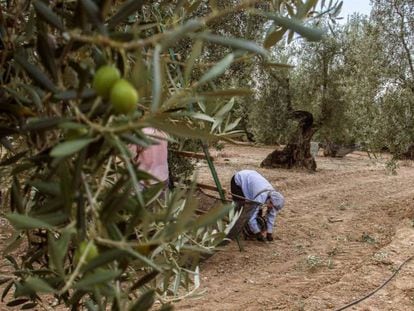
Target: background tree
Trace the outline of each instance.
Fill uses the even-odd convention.
[[[315,116],[315,125],[318,129],[318,138],[320,141],[336,143],[348,143],[351,138],[346,133],[349,121],[346,114],[347,108],[342,87],[342,78],[344,70],[343,45],[340,27],[334,27],[332,32],[327,34],[321,42],[310,43],[304,42],[297,46],[298,52],[298,63],[296,67],[293,71],[293,101],[295,106],[308,110]]]
[[[250,109],[249,122],[250,132],[254,133],[258,141],[269,143],[287,143],[286,147],[283,151],[276,150],[270,154],[261,164],[261,166],[270,167],[282,167],[286,168],[297,167],[305,167],[312,170],[316,169],[316,164],[310,153],[310,141],[315,131],[312,126],[313,120],[313,116],[306,112],[302,111],[294,111],[291,99],[292,94],[290,83],[289,75],[285,70],[290,67],[286,62],[289,60],[290,53],[286,52],[285,45],[276,45],[279,50],[273,51],[277,61],[269,66],[264,67],[256,66],[252,74],[257,91],[255,100],[258,104]],[[285,30],[273,24],[268,29],[267,35],[264,39],[264,45],[272,44],[274,39],[278,41],[283,37]],[[336,3],[333,7],[328,8],[327,12],[334,18],[339,12],[341,4]],[[299,19],[308,15],[300,9],[295,12],[295,16]],[[293,37],[293,33],[289,33],[287,41],[291,41]],[[280,68],[278,72],[274,72],[274,67]],[[299,121],[297,124],[293,120]]]
[[[406,152],[408,148],[413,142],[413,115],[412,115],[414,91],[414,65],[413,61],[414,45],[414,8],[411,1],[379,0],[373,1],[373,8],[371,16],[373,22],[378,31],[381,35],[380,39],[387,62],[384,65],[382,72],[383,79],[381,87],[378,91],[378,99],[377,103],[380,108],[381,135],[384,139],[385,144],[393,154],[399,155]]]
[[[379,91],[384,81],[383,70],[387,65],[387,59],[383,53],[384,49],[381,40],[381,33],[368,18],[357,15],[353,15],[343,29],[344,35],[343,47],[344,61],[344,72],[342,78],[342,86],[344,94],[344,100],[349,107],[347,111],[348,120],[353,120],[348,129],[349,134],[357,144],[361,144],[367,151],[378,152],[384,145],[384,141],[381,128],[380,111],[377,99]]]
[[[291,98],[289,65],[283,68],[281,64],[288,64],[282,56],[275,66],[255,66],[255,71],[252,72],[253,80],[251,81],[252,87],[256,90],[254,98],[244,99],[243,107],[248,111],[248,119],[246,119],[248,132],[252,133],[255,141],[267,144],[285,144],[290,136],[295,127],[289,118],[289,114],[291,111]]]
[[[292,79],[285,82],[285,109],[279,106],[280,111],[285,113],[285,119],[297,120],[297,130],[292,132],[288,137],[286,147],[282,150],[274,150],[260,165],[266,167],[282,167],[286,168],[297,167],[304,167],[311,170],[316,170],[316,163],[310,152],[310,143],[315,132],[319,130],[319,136],[330,142],[342,135],[344,126],[340,127],[345,121],[343,116],[346,108],[342,103],[338,104],[341,100],[340,88],[338,82],[335,78],[340,75],[341,68],[340,55],[340,44],[336,38],[327,34],[320,42],[312,42],[302,41],[294,46],[296,51],[293,60],[298,65],[291,72]],[[278,99],[283,97],[279,95]]]

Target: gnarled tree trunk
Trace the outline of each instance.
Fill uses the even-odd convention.
[[[400,155],[396,155],[396,158],[399,159],[414,160],[414,144],[411,144],[407,149],[405,152]]]
[[[353,151],[357,149],[357,145],[354,144],[350,145],[346,145],[336,144],[331,142],[327,142],[325,143],[321,143],[320,142],[319,147],[323,148],[323,155],[326,157],[343,157],[348,154],[353,152]]]
[[[292,114],[292,118],[297,119],[299,123],[297,131],[283,150],[276,150],[269,154],[262,162],[260,166],[267,168],[284,168],[303,167],[310,170],[315,171],[317,166],[315,161],[310,151],[310,145],[312,137],[317,130],[317,128],[313,127],[313,116],[310,112],[304,111],[294,111]]]

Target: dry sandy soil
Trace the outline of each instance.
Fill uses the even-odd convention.
[[[386,155],[374,162],[365,153],[355,152],[343,158],[316,157],[318,167],[315,173],[297,170],[261,169],[258,164],[275,148],[267,147],[227,146],[222,151],[213,153],[216,157],[216,167],[223,185],[228,187],[231,176],[239,169],[256,169],[286,196],[286,204],[276,221],[276,241],[264,244],[254,241],[243,241],[244,251],[240,252],[236,243],[232,243],[206,261],[201,267],[201,291],[205,292],[199,297],[182,301],[175,306],[177,310],[337,310],[367,295],[389,279],[402,263],[414,255],[414,168],[411,162],[401,162],[395,176],[386,171]],[[383,288],[365,300],[346,309],[367,311],[382,310],[414,310],[414,260],[409,260]],[[205,183],[214,184],[205,164],[199,163],[199,178]]]
[[[412,184],[414,177],[414,166],[409,162],[401,162],[396,175],[387,174],[385,167],[386,157],[375,161],[369,159],[365,153],[355,152],[341,159],[317,156],[318,170],[314,173],[299,170],[259,169],[259,163],[275,148],[269,147],[233,146],[226,145],[222,151],[213,153],[216,157],[216,167],[223,185],[228,187],[231,176],[239,169],[254,169],[259,171],[285,195],[286,204],[276,221],[276,240],[271,243],[261,243],[253,241],[243,241],[244,251],[240,252],[236,243],[231,243],[201,265],[201,295],[183,300],[174,306],[178,310],[337,310],[351,302],[365,296],[389,279],[402,263],[414,254],[414,188]],[[352,306],[348,310],[372,311],[377,310],[414,310],[414,260],[409,260],[382,289],[364,301]],[[205,163],[199,162],[198,173],[201,182],[214,184]],[[6,228],[4,222],[0,227],[3,241]],[[8,310],[4,305],[0,304],[0,310]]]

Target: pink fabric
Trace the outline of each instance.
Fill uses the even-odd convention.
[[[129,147],[131,152],[132,152],[134,161],[138,165],[139,169],[148,172],[161,182],[167,181],[169,176],[168,171],[168,152],[167,148],[168,146],[167,135],[163,132],[154,128],[144,128],[143,131],[146,134],[152,139],[157,141],[158,143],[150,146],[139,151],[140,147],[136,145],[132,145]]]

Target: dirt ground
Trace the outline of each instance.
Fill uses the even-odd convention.
[[[228,189],[231,176],[239,169],[256,169],[286,196],[286,204],[276,221],[276,240],[271,243],[261,243],[253,241],[242,241],[245,250],[240,252],[236,242],[231,243],[201,265],[201,288],[197,297],[185,299],[174,306],[177,310],[337,310],[351,302],[365,296],[389,279],[404,261],[414,255],[414,165],[410,162],[400,162],[396,175],[388,174],[385,168],[386,156],[378,160],[371,160],[365,153],[355,152],[343,158],[326,158],[320,155],[316,159],[318,167],[315,173],[298,170],[261,169],[258,164],[275,148],[226,145],[222,151],[212,151],[219,176],[224,186]],[[414,310],[414,260],[409,260],[383,288],[369,298],[349,308],[348,310],[372,311],[381,310]],[[197,167],[199,179],[202,183],[213,184],[207,165],[201,161]],[[1,304],[0,310],[9,310]],[[6,232],[1,232],[2,241]]]
[[[320,155],[316,159],[318,167],[315,173],[297,170],[261,169],[258,164],[275,148],[269,147],[226,146],[221,152],[211,152],[216,157],[215,164],[222,183],[227,189],[232,175],[239,169],[256,169],[285,195],[286,204],[276,221],[276,241],[265,244],[253,241],[242,241],[245,250],[241,253],[234,241],[201,265],[201,294],[198,298],[188,299],[176,304],[176,310],[338,310],[344,306],[369,294],[389,279],[404,261],[414,255],[414,167],[411,162],[400,162],[396,175],[389,174],[385,165],[388,157],[384,155],[379,160],[370,160],[366,153],[355,152],[343,158],[326,158]],[[409,260],[385,286],[367,299],[346,309],[367,311],[382,310],[414,310],[414,260]],[[201,181],[214,184],[205,163],[199,163],[198,174]]]

